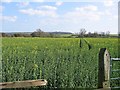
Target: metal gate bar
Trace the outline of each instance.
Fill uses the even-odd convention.
[[[112,70],[112,65],[113,61],[117,62],[115,61],[120,61],[120,58],[111,58],[110,63],[110,76],[112,75],[112,72],[120,72],[120,69]],[[111,77],[110,78],[110,80],[120,80],[120,77],[111,78]],[[115,86],[117,87],[112,87],[110,88],[116,89],[120,88],[120,86]]]

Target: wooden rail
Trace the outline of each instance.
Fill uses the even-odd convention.
[[[22,81],[10,82],[6,82],[0,83],[0,89],[7,88],[22,88],[34,86],[43,86],[47,84],[47,81],[43,79],[44,80],[40,79],[38,80],[30,80]]]

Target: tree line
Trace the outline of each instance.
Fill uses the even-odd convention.
[[[80,32],[73,34],[74,33],[64,32],[55,32],[51,33],[49,32],[45,32],[40,29],[36,29],[34,32],[30,33],[0,33],[0,37],[60,37],[73,38],[73,37],[76,38],[91,37],[119,37],[120,35],[120,34],[117,36],[112,36],[110,35],[110,31],[98,33],[98,32],[91,33],[91,32],[86,33],[87,31],[83,28],[79,30],[81,31]],[[65,33],[66,36],[64,36]],[[68,34],[70,35],[67,35]]]
[[[18,33],[1,33],[0,36],[5,37],[52,37],[53,35],[49,33],[45,32],[40,29],[37,29],[37,30],[31,33],[20,33],[22,32]]]
[[[99,32],[92,32],[94,33],[89,32],[86,34],[87,31],[83,28],[79,30],[81,31],[78,33],[77,34],[78,37],[112,37],[110,35],[110,31],[103,32],[97,33]]]

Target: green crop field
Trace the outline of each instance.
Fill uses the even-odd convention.
[[[48,85],[43,88],[97,88],[98,80],[98,57],[100,48],[107,48],[110,53],[112,57],[120,57],[120,56],[118,56],[118,39],[116,38],[85,38],[85,39],[88,43],[88,44],[78,38],[2,38],[2,70],[0,73],[2,72],[2,82],[17,81],[26,80],[45,79],[48,81]],[[120,68],[120,63],[116,63],[116,67]],[[114,74],[116,75],[120,75],[120,74]],[[89,49],[88,45],[89,46],[91,47]]]

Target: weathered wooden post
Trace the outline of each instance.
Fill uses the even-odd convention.
[[[98,69],[98,88],[110,88],[110,55],[107,50],[106,48],[101,48],[99,54],[99,63],[98,61],[99,65],[97,66],[99,66]]]

